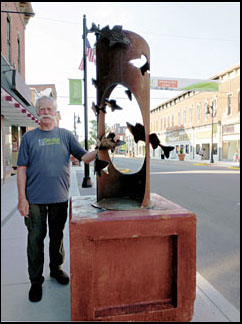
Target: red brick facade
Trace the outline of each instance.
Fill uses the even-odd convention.
[[[1,15],[1,43],[2,51],[1,53],[9,63],[11,65],[15,65],[18,71],[18,38],[20,42],[20,73],[25,80],[25,27],[28,21],[30,16],[27,16],[23,14],[7,13],[3,12]],[[33,12],[30,2],[1,2],[1,10],[13,11],[22,12]],[[8,40],[7,42],[8,34],[7,22],[8,18],[10,22],[10,41],[11,45],[10,56],[10,62],[8,56]]]

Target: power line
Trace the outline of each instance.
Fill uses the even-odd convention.
[[[229,39],[213,38],[198,36],[192,36],[176,35],[166,34],[156,33],[144,31],[140,33],[147,34],[158,36],[169,37],[177,38],[194,39],[200,39],[215,41],[230,41],[232,42],[239,41],[239,39]],[[47,20],[51,21],[64,23],[77,25],[81,25],[81,22],[74,22],[61,20],[49,18],[40,17],[36,17],[34,18],[40,19]]]

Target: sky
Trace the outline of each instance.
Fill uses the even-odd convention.
[[[93,21],[101,29],[107,25],[111,28],[116,25],[120,25],[125,29],[136,33],[143,37],[150,47],[150,77],[158,77],[208,79],[240,62],[240,2],[234,2],[31,2],[35,16],[29,20],[25,32],[26,84],[55,84],[57,91],[57,102],[61,117],[60,126],[73,131],[74,113],[80,116],[81,124],[77,124],[77,135],[84,136],[84,107],[80,105],[69,105],[69,79],[83,79],[83,72],[78,69],[83,55],[83,15],[86,14],[87,28],[90,29]],[[124,110],[112,112],[108,110],[105,120],[109,126],[118,123],[125,126],[127,121],[134,124],[141,121],[141,114],[135,98],[130,102],[124,92],[125,88],[118,85],[109,98],[115,99]],[[96,89],[91,83],[91,79],[96,77],[96,67],[94,63],[87,61],[88,97],[88,120],[97,119],[91,109],[92,102],[96,102]],[[178,94],[177,92],[161,90],[150,90],[150,110],[162,103]],[[95,43],[95,35],[90,33],[87,37],[92,47]]]

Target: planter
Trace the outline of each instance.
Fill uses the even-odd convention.
[[[185,157],[185,154],[178,154],[178,157],[180,161],[184,161]]]

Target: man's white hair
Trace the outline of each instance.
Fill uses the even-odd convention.
[[[40,103],[39,105],[40,100],[45,99],[46,101],[46,99],[51,101],[55,109],[57,109],[57,106],[56,102],[53,97],[48,96],[44,95],[40,97],[36,100],[35,106],[37,111],[39,110]]]

